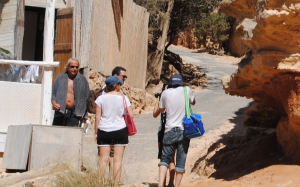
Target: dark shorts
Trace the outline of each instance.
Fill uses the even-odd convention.
[[[108,132],[102,131],[98,129],[97,138],[97,142],[98,146],[108,146],[112,145],[119,146],[125,146],[127,145],[129,141],[128,140],[128,134],[126,126],[125,128],[116,131]]]
[[[173,128],[173,129],[164,134],[163,141],[163,145],[161,161],[158,165],[160,166],[163,165],[167,167],[169,167],[169,165],[172,159],[173,154],[176,149],[176,162],[175,171],[185,173],[185,167],[186,159],[190,141],[190,139],[186,138],[184,134],[184,131],[179,128]]]
[[[71,111],[70,109],[66,109],[65,112],[65,114],[63,114],[59,112],[55,111],[55,113],[53,123],[52,125],[57,126],[65,126],[78,127],[79,121],[81,118],[82,117],[77,117],[73,115],[69,121],[69,119],[71,115]]]

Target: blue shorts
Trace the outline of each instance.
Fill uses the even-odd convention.
[[[169,167],[170,161],[171,163],[173,153],[176,148],[176,162],[175,171],[184,173],[185,171],[185,164],[188,150],[189,146],[190,140],[184,136],[184,131],[179,128],[173,128],[173,129],[164,134],[163,141],[163,146],[161,162],[157,165],[159,166],[163,165],[167,167]]]

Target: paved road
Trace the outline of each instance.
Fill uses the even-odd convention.
[[[206,131],[214,129],[223,124],[229,118],[235,115],[238,110],[247,106],[252,101],[244,98],[226,95],[221,84],[221,78],[227,75],[231,75],[238,67],[235,65],[231,65],[217,61],[213,58],[199,53],[193,53],[185,50],[181,50],[174,48],[170,48],[171,51],[180,55],[185,62],[194,64],[200,67],[202,72],[207,74],[208,78],[208,86],[199,92],[195,94],[197,104],[193,107],[193,111],[197,113],[202,113],[204,125]],[[123,164],[124,166],[122,180],[126,183],[133,183],[137,184],[143,182],[157,182],[156,180],[158,176],[158,169],[157,165],[158,161],[157,156],[157,131],[160,120],[159,118],[154,119],[151,114],[147,114],[143,115],[140,115],[134,118],[138,133],[134,136],[130,137],[130,143],[125,152]]]
[[[214,58],[198,53],[192,53],[188,51],[174,48],[170,48],[171,51],[180,55],[185,62],[194,64],[200,67],[202,72],[207,74],[208,78],[208,86],[199,92],[195,94],[197,104],[193,107],[193,111],[202,114],[206,131],[214,129],[223,124],[229,117],[234,116],[239,109],[247,106],[252,101],[247,99],[228,95],[224,92],[221,81],[221,78],[227,75],[231,75],[237,68],[237,66],[226,63],[219,62]],[[138,133],[134,136],[130,138],[130,144],[126,149],[124,160],[124,164],[125,176],[124,180],[130,183],[151,182],[155,182],[155,179],[158,175],[157,162],[158,164],[157,155],[157,130],[160,118],[154,119],[151,114],[147,115],[140,115],[135,118],[135,122],[137,126]]]

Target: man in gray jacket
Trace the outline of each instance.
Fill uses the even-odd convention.
[[[67,63],[65,67],[66,72],[58,76],[53,85],[52,90],[52,104],[55,111],[55,117],[54,115],[53,125],[64,126],[78,126],[79,120],[83,117],[83,124],[87,118],[87,112],[85,115],[86,107],[86,101],[89,95],[89,91],[90,91],[89,87],[88,82],[85,77],[78,72],[80,64],[78,60],[74,58],[70,58]]]

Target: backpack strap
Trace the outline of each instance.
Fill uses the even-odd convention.
[[[187,91],[186,87],[183,87],[184,91],[185,99],[185,104],[186,112],[188,119],[190,119],[190,115],[194,113],[193,112],[191,106],[190,107],[187,95]]]

